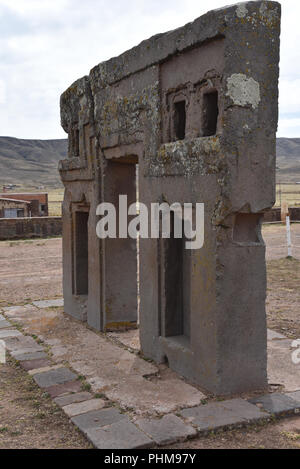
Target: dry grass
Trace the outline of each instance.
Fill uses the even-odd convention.
[[[280,202],[284,202],[284,201],[288,202],[288,203],[290,207],[295,206],[300,206],[300,185],[293,183],[295,184],[290,183],[292,184],[285,184],[277,185],[276,203],[276,207],[280,207],[281,206]]]
[[[268,290],[267,307],[268,327],[291,338],[296,339],[300,338],[300,317],[299,313],[300,297],[300,291],[299,287],[300,281],[300,262],[295,259],[285,259],[272,260],[267,263],[268,279]]]
[[[61,409],[52,401],[50,397],[41,390],[27,373],[17,365],[13,359],[9,358],[6,365],[1,365],[0,370],[0,449],[88,449],[92,447],[85,438],[75,427]]]
[[[62,208],[61,207],[64,195],[64,190],[63,188],[61,189],[54,189],[48,191],[49,213],[49,216],[61,216],[62,212]]]

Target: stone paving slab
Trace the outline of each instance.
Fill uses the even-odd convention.
[[[236,398],[238,399],[234,399],[228,400],[223,402],[225,408],[228,409],[235,414],[240,417],[242,417],[249,422],[260,420],[266,418],[268,419],[269,417],[268,413],[265,412],[260,409],[257,409],[254,405],[244,399],[240,399]]]
[[[106,390],[105,393],[108,399],[118,402],[122,408],[133,408],[141,412],[156,415],[167,414],[175,412],[179,407],[188,406],[192,407],[200,404],[206,396],[196,388],[173,376],[168,379],[162,380],[146,380],[142,377],[129,375],[124,381],[124,379],[117,384]],[[88,381],[92,384],[92,380]]]
[[[21,332],[18,331],[14,329],[12,330],[4,330],[0,331],[0,340],[4,340],[6,339],[18,337],[22,336]]]
[[[0,329],[3,330],[1,329],[6,329],[11,327],[11,323],[4,319],[1,319],[0,317]]]
[[[86,432],[86,436],[97,449],[103,449],[107,450],[112,449],[120,449],[118,450],[127,449],[147,449],[153,447],[155,443],[132,423],[126,419],[99,429],[91,429]]]
[[[287,395],[287,396],[300,403],[300,390],[292,393],[285,394]]]
[[[33,353],[42,352],[44,351],[44,348],[38,345],[30,347],[18,348],[18,346],[12,345],[14,346],[8,345],[7,348],[10,352],[13,357],[17,360],[19,360],[20,355],[25,355],[29,353]]]
[[[241,399],[234,399],[229,401],[215,402],[192,409],[186,409],[180,412],[181,416],[194,425],[197,426],[198,430],[202,432],[214,430],[231,426],[254,422],[265,418],[269,418],[268,414],[259,410],[256,406],[249,403]]]
[[[109,338],[110,337],[116,340],[127,347],[128,347],[133,350],[138,351],[141,349],[140,342],[139,331],[138,329],[134,329],[132,330],[121,332],[112,332],[107,334]]]
[[[62,307],[64,306],[64,300],[62,299],[57,299],[53,300],[35,301],[32,304],[37,307],[41,309],[45,308]]]
[[[270,385],[279,385],[284,386],[284,392],[294,392],[300,390],[300,364],[293,363],[292,355],[295,349],[292,348],[292,340],[286,339],[288,340],[274,340],[268,342],[268,379]]]
[[[287,338],[284,335],[280,334],[275,331],[268,329],[268,341],[277,340],[282,340]]]
[[[89,412],[73,418],[71,419],[74,424],[79,427],[82,432],[86,434],[87,431],[93,429],[97,428],[104,427],[111,425],[122,420],[126,420],[126,422],[130,422],[129,421],[128,417],[115,408],[110,408],[101,410]]]
[[[25,361],[33,361],[43,359],[47,359],[48,357],[48,356],[45,352],[39,351],[38,352],[28,353],[21,354],[17,353],[10,352],[10,353],[14,358],[20,362]]]
[[[9,316],[14,314],[23,313],[27,313],[28,311],[32,311],[32,309],[34,309],[32,305],[17,305],[13,306],[7,306],[4,308],[2,308],[6,316]]]
[[[33,376],[37,374],[46,373],[46,372],[63,368],[65,367],[62,365],[53,365],[53,364],[51,365],[46,367],[42,367],[37,369],[34,369],[29,371],[29,375]]]
[[[289,394],[276,394],[265,396],[249,401],[236,399],[199,406],[200,400],[206,397],[195,388],[185,383],[171,372],[148,363],[116,345],[111,344],[105,338],[75,324],[73,328],[73,340],[71,348],[58,337],[44,337],[50,346],[59,348],[61,360],[72,362],[77,373],[85,376],[95,390],[102,389],[106,396],[124,408],[133,407],[136,411],[136,422],[131,422],[127,415],[114,408],[105,408],[106,401],[96,398],[90,393],[82,391],[82,382],[66,367],[52,362],[42,348],[31,336],[25,336],[16,330],[0,330],[0,339],[3,334],[11,355],[15,357],[41,387],[60,405],[71,420],[88,438],[96,448],[111,449],[130,449],[149,448],[155,445],[160,446],[196,436],[197,432],[204,432],[223,428],[239,426],[269,418],[271,412],[279,416],[285,413],[295,413],[300,410],[300,393],[297,379],[288,371],[290,381],[285,383],[293,392]],[[291,350],[291,341],[273,331],[267,331],[273,359],[280,353],[282,360]],[[29,320],[31,314],[47,315],[47,311],[39,310],[36,306],[28,305],[24,307],[13,307],[5,314],[13,316],[23,315]],[[125,341],[121,334],[110,334],[111,338],[131,348],[136,348],[138,331],[130,331]],[[181,412],[182,419],[172,413],[182,405],[189,407]],[[51,302],[38,302],[41,308],[57,307]],[[148,416],[152,414],[168,414],[159,419]],[[85,361],[83,350],[93,358]],[[147,412],[148,418],[142,418],[143,412]],[[0,329],[2,320],[7,322],[0,314]],[[276,367],[276,374],[283,367]],[[100,350],[101,362],[98,360]],[[272,379],[277,375],[273,373]],[[32,332],[29,326],[28,332]]]
[[[13,357],[18,360],[19,360],[19,357],[24,355],[29,354],[40,352],[44,353],[43,352],[43,347],[42,347],[36,346],[38,347],[27,347],[14,350],[9,350],[9,346],[8,349]]]
[[[69,405],[78,403],[86,401],[93,399],[93,395],[91,393],[87,392],[79,392],[81,393],[71,394],[66,396],[60,397],[54,399],[54,402],[61,407],[64,407]]]
[[[30,352],[37,351],[43,351],[44,347],[36,343],[36,342],[32,337],[26,336],[21,335],[16,337],[8,338],[6,341],[6,346],[9,351],[13,352],[26,353],[24,350],[31,349]]]
[[[34,306],[30,305],[26,305],[24,306],[17,306],[7,307],[3,308],[3,312],[4,311],[6,316],[10,318],[11,317],[17,317],[21,314],[27,314],[31,312],[32,310],[36,309]]]
[[[21,361],[20,363],[21,367],[26,371],[43,368],[49,366],[51,366],[52,362],[48,359],[37,359],[39,360],[35,360]]]
[[[270,394],[253,399],[252,398],[249,402],[258,406],[259,406],[270,413],[276,415],[295,413],[300,410],[300,402],[293,399],[290,394],[286,394],[274,393],[275,394]]]
[[[60,384],[62,385],[50,386],[51,387],[45,389],[45,393],[46,392],[53,398],[64,396],[71,393],[77,393],[81,391],[82,389],[82,384],[81,382],[76,380],[77,381],[71,381],[66,383]]]
[[[105,400],[99,399],[89,399],[89,400],[82,402],[78,403],[74,403],[63,407],[63,411],[70,417],[74,417],[83,414],[93,411],[96,411],[104,408],[106,404]]]
[[[37,374],[33,377],[36,383],[42,388],[49,388],[49,387],[57,385],[76,380],[77,376],[77,375],[72,372],[67,368],[61,368],[59,369],[50,371],[39,374]]]
[[[171,414],[159,419],[140,419],[135,422],[138,427],[146,434],[152,439],[154,440],[157,445],[164,445],[173,443],[179,440],[186,439],[197,435],[197,432],[192,426],[188,425],[182,420],[178,417],[172,414]]]

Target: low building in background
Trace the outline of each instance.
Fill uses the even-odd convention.
[[[0,218],[8,218],[31,217],[47,217],[49,213],[48,206],[48,193],[5,193],[7,192],[0,194]],[[15,201],[15,205],[20,205],[17,207],[13,206]],[[9,200],[10,204],[6,204]],[[27,207],[27,210],[24,208]]]
[[[30,209],[31,203],[27,201],[17,200],[12,199],[8,198],[2,198],[1,196],[0,201],[0,218],[11,218],[30,217]]]

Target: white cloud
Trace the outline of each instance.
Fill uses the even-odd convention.
[[[0,0],[0,6],[10,9],[19,15],[23,15],[32,18],[35,16],[46,13],[54,14],[57,12],[62,11],[69,5],[69,0]]]
[[[278,137],[295,138],[299,138],[300,134],[300,117],[296,118],[281,118],[279,122],[278,135]]]
[[[291,113],[300,113],[300,75],[299,78],[293,79],[286,79],[282,78],[280,81],[280,100],[281,108],[280,110],[282,114]]]
[[[6,86],[4,81],[0,79],[0,104],[5,104],[6,100]]]
[[[102,61],[119,54],[154,34],[178,27],[196,18],[208,10],[224,6],[227,0],[212,0],[208,3],[200,0],[128,0],[84,0],[0,0],[0,16],[5,27],[0,30],[0,77],[3,82],[1,98],[6,100],[6,108],[0,108],[0,118],[1,134],[30,138],[57,138],[66,136],[60,127],[59,104],[59,96],[74,80],[88,73],[92,67]],[[300,137],[300,126],[296,126],[298,112],[300,114],[300,95],[299,91],[300,79],[300,30],[298,23],[300,12],[300,0],[282,0],[283,13],[282,36],[280,98],[281,117],[280,132],[290,132],[286,123],[290,122],[294,130]]]

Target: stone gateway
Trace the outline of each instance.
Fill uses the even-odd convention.
[[[276,135],[278,118],[279,43],[281,8],[279,2],[251,1],[210,12],[184,27],[154,37],[118,57],[98,65],[86,76],[75,82],[61,97],[61,122],[69,137],[69,159],[60,162],[59,169],[65,188],[63,208],[63,252],[65,312],[101,331],[136,324],[139,315],[141,345],[144,356],[159,363],[166,362],[175,371],[214,394],[223,395],[258,390],[267,386],[266,274],[265,246],[261,233],[261,222],[265,213],[275,202]],[[96,232],[98,204],[106,203],[118,204],[120,195],[126,195],[130,206],[138,200],[147,206],[153,203],[205,204],[205,242],[200,250],[185,250],[185,240],[173,236],[169,239],[98,239]]]

